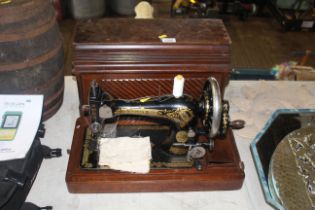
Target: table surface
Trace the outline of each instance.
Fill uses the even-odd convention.
[[[72,194],[68,192],[65,180],[66,170],[69,156],[66,151],[71,148],[73,133],[76,119],[79,117],[79,105],[78,92],[75,79],[70,76],[65,76],[65,86],[64,101],[62,107],[52,118],[45,122],[46,130],[46,134],[44,139],[42,139],[42,143],[53,148],[62,148],[64,155],[60,158],[44,160],[27,200],[41,206],[52,205],[55,210],[96,210],[100,209],[115,210],[129,209],[158,210],[162,209],[183,210],[223,209],[234,210],[272,209],[265,201],[264,196],[258,178],[249,147],[250,143],[261,129],[274,111],[279,108],[315,108],[315,82],[264,81],[230,81],[225,93],[225,99],[229,100],[231,108],[230,113],[231,119],[244,119],[246,122],[246,127],[241,130],[235,130],[234,133],[236,142],[241,158],[245,165],[245,179],[242,188],[238,190],[228,191],[177,192],[157,193],[115,193],[93,194]]]

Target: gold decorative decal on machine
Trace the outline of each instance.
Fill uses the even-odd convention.
[[[150,100],[152,98],[148,97],[144,97],[146,98],[141,98],[139,101],[142,103],[144,103]]]
[[[188,150],[188,148],[184,147],[175,146],[171,146],[169,150],[169,152],[171,152],[173,154],[178,155],[182,155],[187,154]]]
[[[85,168],[92,168],[93,166],[94,165],[90,163],[89,158],[93,151],[91,151],[89,147],[90,147],[90,143],[92,140],[92,133],[90,129],[88,127],[85,132],[85,136],[84,140],[82,156],[81,162],[81,166],[83,166]]]
[[[152,162],[151,164],[151,168],[166,168],[164,167],[169,168],[183,168],[188,167],[186,168],[192,167],[194,162],[192,161],[182,162],[178,162],[174,161],[172,162]]]
[[[145,116],[158,117],[168,119],[180,125],[181,128],[185,128],[194,117],[195,116],[192,110],[187,108],[179,108],[172,110],[162,109],[164,110],[156,109],[150,109],[141,107],[139,108],[120,108],[115,111],[115,115],[134,115]]]
[[[180,143],[184,143],[187,142],[188,138],[188,133],[185,131],[178,131],[176,134],[176,141]]]

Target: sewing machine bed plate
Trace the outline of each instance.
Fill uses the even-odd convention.
[[[82,149],[84,141],[85,131],[88,125],[88,118],[81,117],[77,120],[67,170],[66,177],[66,181],[69,192],[76,193],[133,192],[155,192],[178,191],[192,191],[215,190],[228,190],[237,189],[241,187],[245,176],[242,163],[238,153],[232,131],[230,130],[226,138],[216,140],[215,146],[215,150],[209,155],[203,170],[199,171],[194,168],[166,169],[151,169],[150,173],[146,174],[137,174],[110,170],[106,169],[92,170],[86,170],[81,167],[81,159]]]

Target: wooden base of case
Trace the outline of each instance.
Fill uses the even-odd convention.
[[[152,169],[150,173],[146,174],[138,174],[108,170],[88,170],[80,168],[80,163],[85,129],[88,125],[88,118],[81,117],[77,120],[71,149],[66,176],[66,181],[69,192],[74,193],[97,193],[132,192],[156,192],[179,191],[195,191],[218,190],[230,190],[237,189],[241,187],[245,176],[244,171],[243,164],[240,159],[235,142],[231,129],[225,139],[217,139],[215,142],[215,150],[208,155],[202,170],[198,171],[196,168],[174,169]]]

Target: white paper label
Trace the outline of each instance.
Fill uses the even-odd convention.
[[[160,40],[164,43],[176,43],[176,38],[163,38]]]
[[[304,28],[312,28],[314,24],[314,21],[303,21],[301,27]]]

